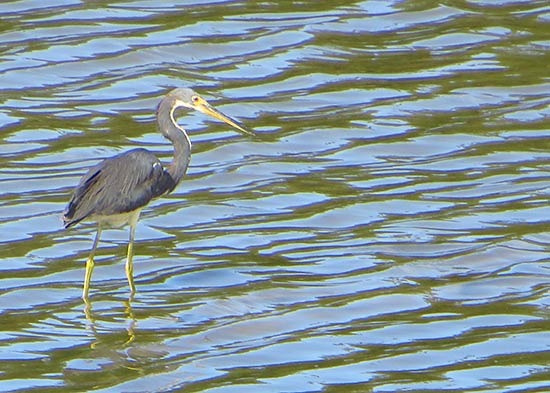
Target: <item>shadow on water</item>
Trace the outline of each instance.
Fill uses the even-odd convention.
[[[262,392],[549,391],[547,372],[548,246],[549,86],[547,77],[549,14],[546,2],[423,2],[401,1],[248,3],[229,1],[156,3],[140,1],[111,3],[57,1],[52,3],[14,2],[3,4],[0,125],[0,386],[2,391]],[[137,147],[147,148],[167,162],[172,149],[155,130],[154,111],[160,97],[175,86],[191,86],[226,113],[241,119],[261,137],[242,138],[221,124],[191,113],[181,119],[194,144],[190,170],[180,187],[144,210],[138,227],[134,261],[137,294],[131,301],[123,267],[128,231],[106,230],[98,250],[89,305],[80,300],[84,266],[96,228],[90,224],[63,231],[60,215],[78,178],[100,159]]]

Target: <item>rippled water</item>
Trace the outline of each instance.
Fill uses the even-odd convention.
[[[549,96],[550,10],[547,1],[377,1],[345,2],[131,1],[110,3],[62,0],[2,2],[0,110],[0,381],[1,391],[202,392],[391,392],[402,391],[549,392],[549,246],[550,100]],[[135,261],[137,296],[129,302],[123,264],[128,232],[105,230],[96,261],[88,311],[80,298],[85,263],[95,231],[92,223],[64,231],[59,216],[80,176],[100,159],[137,146],[146,147],[168,161],[172,149],[155,130],[154,109],[160,98],[175,86],[192,86],[217,106],[256,131],[257,138],[238,135],[224,125],[192,113],[179,120],[190,132],[194,147],[189,174],[175,192],[145,208],[138,228]]]

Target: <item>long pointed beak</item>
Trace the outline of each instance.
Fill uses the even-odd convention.
[[[210,105],[206,100],[200,98],[198,102],[195,103],[195,108],[205,114],[215,118],[222,121],[240,131],[246,134],[251,135],[256,135],[250,131],[245,129],[234,119],[224,114]]]

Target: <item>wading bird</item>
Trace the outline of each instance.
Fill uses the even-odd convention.
[[[157,109],[158,131],[174,145],[173,161],[165,168],[153,153],[141,148],[135,149],[104,160],[90,169],[81,179],[72,196],[63,214],[64,226],[68,228],[84,220],[95,221],[97,225],[97,231],[90,254],[87,260],[82,297],[87,301],[94,264],[94,257],[103,226],[120,227],[129,224],[130,230],[125,269],[131,292],[135,294],[135,286],[133,278],[133,246],[136,227],[141,209],[154,199],[172,191],[182,179],[186,172],[191,157],[191,143],[185,130],[176,123],[175,116],[176,109],[185,108],[196,110],[220,120],[245,133],[253,134],[238,125],[236,121],[212,107],[208,102],[190,88],[177,88],[168,93],[161,101]]]

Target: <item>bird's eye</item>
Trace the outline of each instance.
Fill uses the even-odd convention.
[[[200,99],[199,98],[198,96],[192,96],[192,98],[191,98],[194,104],[198,104]]]

